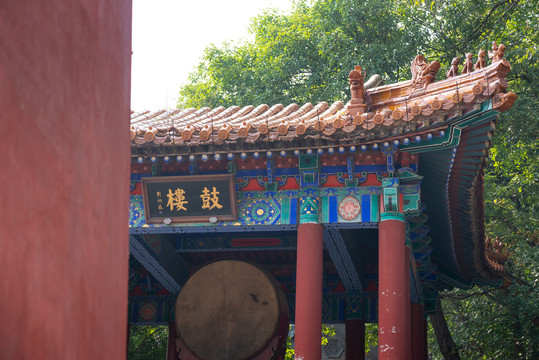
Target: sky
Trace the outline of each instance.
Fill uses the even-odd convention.
[[[261,13],[263,9],[272,7],[285,11],[290,11],[290,0],[133,0],[132,65],[131,100],[131,109],[135,111],[154,110],[176,107],[179,89],[196,66],[205,48],[212,43],[217,45],[227,40],[239,40],[248,36],[248,27],[251,18]]]

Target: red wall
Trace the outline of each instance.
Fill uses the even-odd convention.
[[[0,359],[125,359],[127,315],[129,127],[130,58],[131,54],[131,0],[17,0],[0,1]]]

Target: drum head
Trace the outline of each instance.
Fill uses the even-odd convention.
[[[176,302],[175,315],[178,334],[187,348],[203,360],[239,360],[248,359],[262,351],[275,335],[280,315],[279,295],[273,282],[263,270],[247,262],[231,260],[213,262],[205,266],[191,276],[181,291]]]

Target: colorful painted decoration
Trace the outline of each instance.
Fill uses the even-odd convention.
[[[256,200],[245,210],[244,215],[247,220],[252,224],[256,224],[259,225],[269,223],[274,223],[277,215],[278,215],[278,211],[276,211],[273,201],[269,200],[261,200]]]
[[[339,214],[344,220],[350,221],[355,219],[359,214],[361,210],[361,206],[358,200],[351,196],[346,196],[340,203],[338,208]]]
[[[300,223],[319,223],[319,207],[320,201],[318,197],[311,196],[301,197],[300,206]]]
[[[150,303],[146,303],[140,308],[139,315],[141,319],[148,322],[153,320],[157,312],[157,310],[154,304]]]

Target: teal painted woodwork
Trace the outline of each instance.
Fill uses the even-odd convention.
[[[371,218],[371,222],[378,222],[379,220],[379,196],[377,195],[371,195],[371,212],[370,210]]]
[[[383,178],[382,181],[383,193],[383,197],[384,207],[385,211],[394,212],[398,212],[400,207],[399,204],[399,198],[398,194],[399,188],[399,178]]]
[[[308,196],[300,198],[299,220],[300,224],[307,223],[319,223],[320,221],[319,217],[320,207],[320,198],[315,196]]]
[[[438,279],[437,275],[438,269],[431,261],[430,256],[432,252],[431,239],[428,235],[429,229],[426,223],[428,219],[427,215],[423,213],[424,205],[420,205],[420,210],[406,213],[407,231],[407,244],[411,246],[411,251],[415,261],[416,275],[419,277],[415,279],[416,286],[418,284],[419,301],[425,304],[426,312],[429,315],[435,308],[436,299],[438,295],[437,281]]]
[[[300,187],[304,188],[307,187],[316,187],[320,185],[319,156],[317,155],[300,155],[299,158]]]
[[[404,194],[403,197],[403,211],[406,213],[412,211],[414,211],[419,210],[420,206],[420,194]]]
[[[477,104],[475,110],[461,116],[457,116],[446,121],[451,124],[445,130],[444,136],[428,141],[424,141],[418,144],[401,145],[401,150],[410,153],[417,153],[428,152],[456,147],[460,144],[462,132],[463,129],[473,124],[477,125],[485,122],[489,122],[496,119],[499,113],[498,111],[492,109],[492,100],[489,100],[481,104]]]
[[[392,220],[396,220],[404,222],[405,221],[405,217],[403,213],[397,212],[383,212],[382,214],[381,212],[381,217],[380,221]]]

